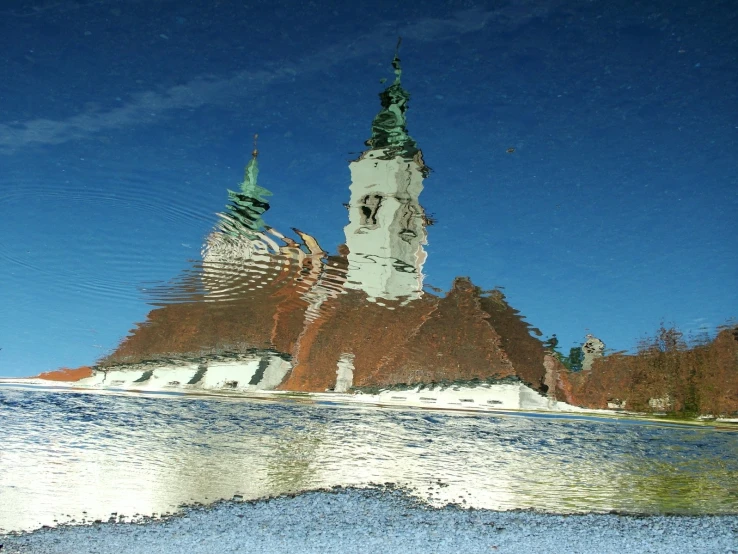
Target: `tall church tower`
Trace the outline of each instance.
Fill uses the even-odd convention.
[[[349,212],[349,224],[344,228],[349,264],[345,288],[363,290],[371,301],[394,300],[410,301],[422,296],[423,277],[422,270],[427,255],[423,245],[427,245],[426,217],[419,201],[424,179],[429,171],[423,162],[422,153],[408,133],[406,123],[409,94],[402,86],[400,61],[396,52],[393,62],[395,80],[380,96],[382,108],[372,122],[372,137],[365,143],[370,148],[350,164],[351,178]]]

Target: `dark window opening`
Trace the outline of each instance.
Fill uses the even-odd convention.
[[[361,217],[361,225],[368,227],[377,227],[377,215],[382,203],[383,197],[377,194],[372,195],[367,195],[362,198],[360,207]]]

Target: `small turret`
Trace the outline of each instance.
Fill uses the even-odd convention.
[[[272,196],[271,192],[258,184],[258,150],[256,146],[258,135],[254,135],[254,148],[252,152],[252,158],[245,168],[244,179],[240,186],[240,192],[228,190],[228,196],[230,201],[226,208],[226,212],[220,224],[220,230],[232,236],[245,235],[252,239],[256,238],[256,232],[263,232],[266,226],[261,216],[271,207],[265,197]]]

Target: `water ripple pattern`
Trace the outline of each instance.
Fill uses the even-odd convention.
[[[38,165],[21,169],[9,164],[0,179],[0,211],[3,215],[4,231],[0,237],[0,289],[4,292],[2,305],[9,315],[0,326],[3,338],[0,374],[37,373],[65,365],[81,365],[97,359],[116,343],[150,308],[146,306],[147,290],[167,281],[188,266],[188,260],[199,258],[201,242],[211,228],[217,204],[207,197],[214,187],[198,186],[185,197],[176,193],[183,184],[176,179],[187,179],[164,167],[144,170],[124,164],[113,172],[89,162],[71,159],[54,163],[44,158]],[[27,362],[22,370],[17,366],[19,358]],[[217,186],[214,200],[222,190]],[[59,340],[64,346],[51,346]],[[211,204],[211,210],[201,208]]]
[[[180,505],[237,497],[246,500],[340,485],[364,486],[391,481],[434,507],[455,504],[465,507],[506,510],[531,508],[548,512],[607,512],[710,514],[738,512],[738,441],[735,434],[711,428],[563,418],[485,415],[349,407],[303,401],[272,402],[241,399],[72,393],[1,388],[0,393],[0,426],[3,444],[0,453],[0,532],[37,528],[58,523],[103,520],[175,512]]]
[[[0,241],[0,260],[10,281],[31,279],[42,282],[46,293],[66,294],[70,293],[99,302],[116,299],[128,299],[135,295],[137,283],[151,280],[153,276],[162,274],[162,257],[171,257],[167,254],[176,238],[168,229],[195,225],[199,222],[203,230],[207,230],[212,215],[194,209],[190,203],[174,202],[167,195],[169,188],[164,184],[168,177],[151,172],[144,174],[128,169],[123,176],[85,174],[85,181],[67,180],[61,183],[50,182],[46,179],[19,181],[20,175],[13,177],[13,187],[4,187],[0,199],[3,211],[17,220],[17,227],[27,227],[26,237],[46,235],[45,248],[32,247],[32,240]],[[106,235],[105,229],[116,230]]]

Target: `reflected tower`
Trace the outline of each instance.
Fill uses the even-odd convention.
[[[351,178],[349,212],[349,223],[344,229],[349,255],[346,288],[365,291],[370,301],[393,300],[413,301],[422,295],[423,278],[422,269],[427,255],[424,247],[427,243],[426,220],[423,208],[419,205],[419,196],[423,189],[423,182],[429,171],[423,162],[422,153],[408,133],[406,123],[409,94],[402,86],[400,61],[396,52],[393,62],[395,80],[380,96],[382,108],[372,122],[372,136],[365,144],[370,147],[350,164]]]
[[[275,232],[266,225],[262,216],[271,207],[266,198],[272,195],[270,191],[258,184],[258,153],[255,134],[252,157],[245,169],[244,178],[237,191],[228,190],[229,203],[224,212],[218,214],[219,221],[215,229],[208,235],[201,252],[203,263],[203,283],[208,294],[219,297],[233,293],[234,282],[246,279],[247,290],[252,290],[265,285],[273,279],[278,270],[275,266],[283,250],[273,238],[284,239],[279,233]]]

